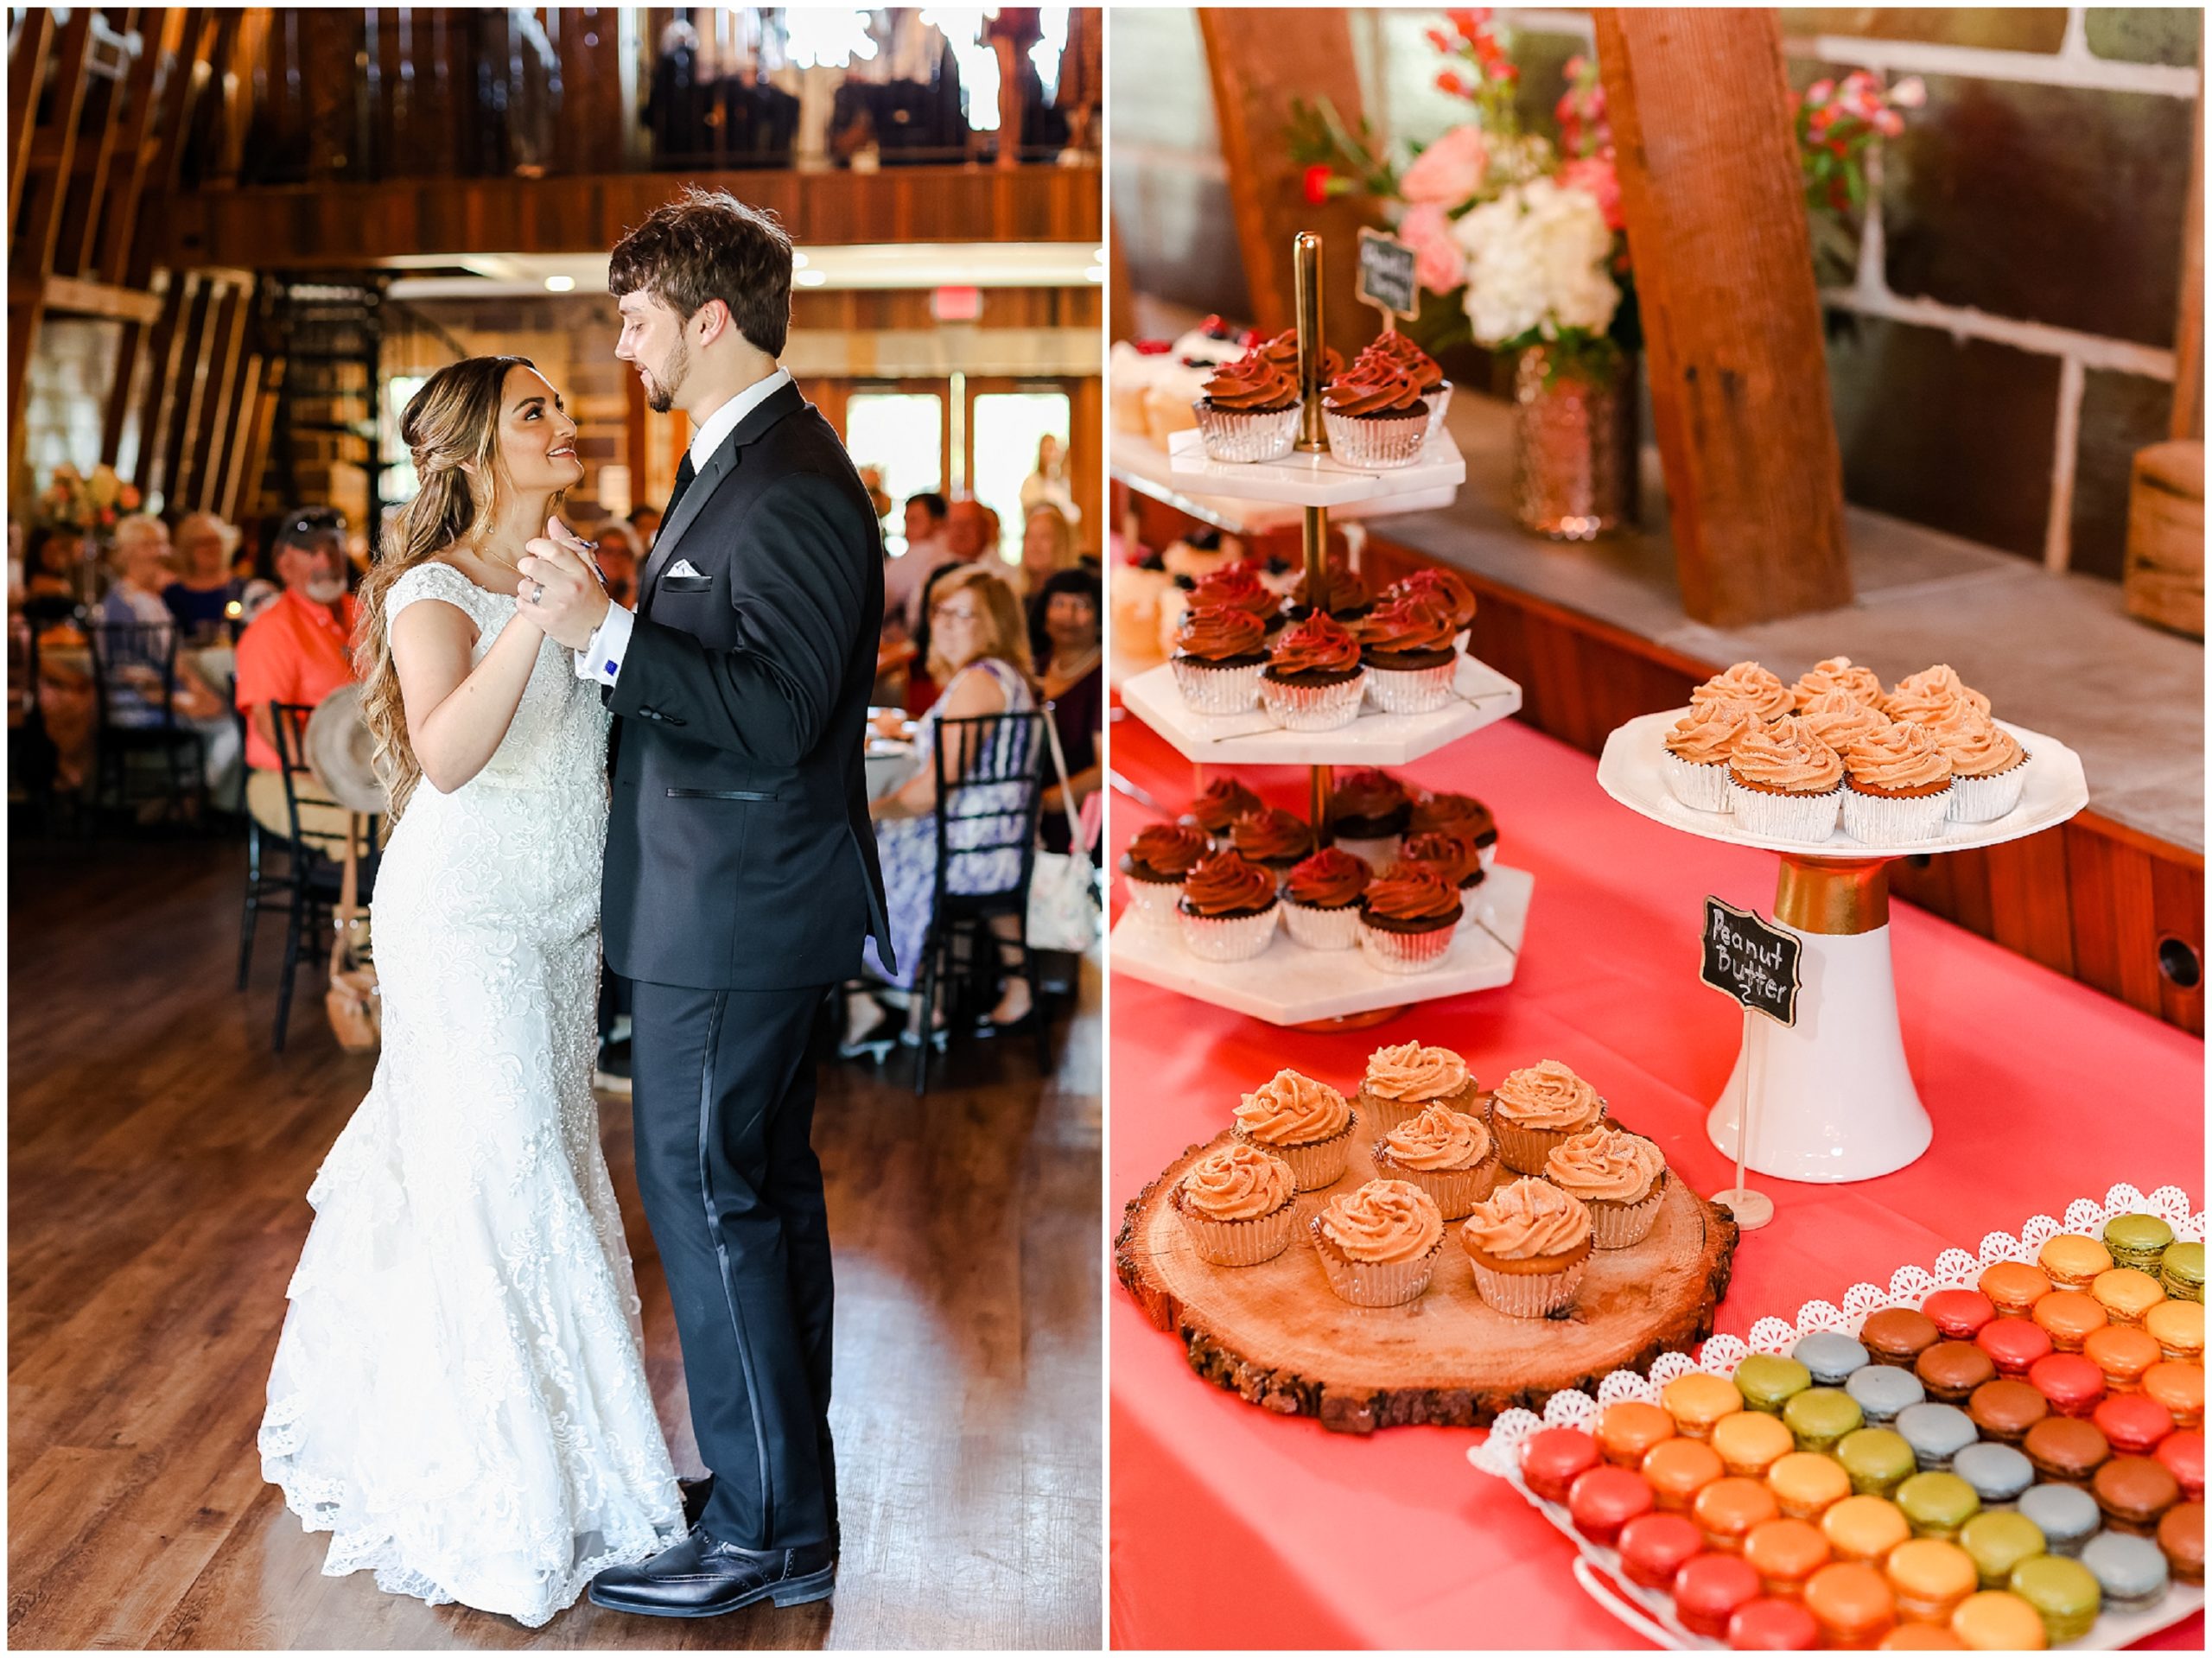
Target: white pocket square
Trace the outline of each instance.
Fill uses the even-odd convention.
[[[703,574],[691,564],[688,559],[680,559],[665,572],[670,576],[680,578],[698,578]]]

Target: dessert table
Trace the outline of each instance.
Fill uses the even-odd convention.
[[[1116,974],[1111,983],[1110,1181],[1115,1213],[1187,1146],[1217,1134],[1243,1092],[1286,1064],[1348,1085],[1374,1046],[1414,1039],[1457,1049],[1486,1084],[1510,1068],[1555,1057],[1590,1079],[1699,1192],[1728,1186],[1734,1172],[1705,1135],[1706,1112],[1726,1081],[1741,1037],[1741,1009],[1698,981],[1698,919],[1706,893],[1764,914],[1773,900],[1771,854],[1682,836],[1620,808],[1599,787],[1592,759],[1512,721],[1473,744],[1391,769],[1408,782],[1480,796],[1498,815],[1501,857],[1537,877],[1526,943],[1513,986],[1425,1004],[1371,1030],[1328,1035],[1282,1029]],[[1111,1619],[1116,1647],[1626,1648],[1646,1644],[1575,1586],[1571,1546],[1513,1493],[1465,1464],[1480,1431],[1412,1427],[1356,1437],[1267,1413],[1192,1375],[1180,1349],[1117,1287],[1110,1296]],[[2202,1199],[2204,1157],[2202,1043],[1958,928],[1898,904],[1893,940],[1905,1047],[1937,1132],[1932,1152],[1898,1172],[1841,1187],[1753,1178],[1777,1204],[1774,1223],[1741,1240],[1717,1330],[1743,1337],[1755,1322],[1959,1248],[2126,1180],[2146,1191],[2171,1182]],[[1160,804],[1160,813],[1113,795],[1108,848],[1180,810],[1196,790],[1198,771],[1137,721],[1113,726],[1114,769]],[[1242,768],[1237,776],[1273,804],[1297,807],[1307,783],[1302,770]],[[2155,1648],[2202,1648],[2201,1614],[2146,1642]]]

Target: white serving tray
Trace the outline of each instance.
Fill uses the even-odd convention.
[[[1440,429],[1426,439],[1418,458],[1408,467],[1361,470],[1346,465],[1325,450],[1317,454],[1296,452],[1279,461],[1246,463],[1216,461],[1206,455],[1201,435],[1195,430],[1173,433],[1169,440],[1168,473],[1173,487],[1192,494],[1263,501],[1300,507],[1346,508],[1366,505],[1371,511],[1407,512],[1449,506],[1466,476],[1464,459],[1449,433]]]

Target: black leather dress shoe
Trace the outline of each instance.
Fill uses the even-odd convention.
[[[683,1518],[688,1530],[696,1530],[701,1522],[714,1488],[715,1476],[709,1472],[697,1480],[677,1478],[682,1502]]]
[[[836,1556],[827,1542],[792,1549],[751,1550],[718,1541],[699,1528],[684,1540],[642,1564],[609,1568],[594,1578],[588,1592],[594,1605],[645,1616],[703,1617],[729,1613],[766,1599],[781,1608],[827,1598],[833,1593]]]

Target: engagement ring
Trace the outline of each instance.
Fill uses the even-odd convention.
[[[542,581],[533,583],[534,590],[531,596],[531,602],[534,604],[541,604],[546,590],[545,586]]]

